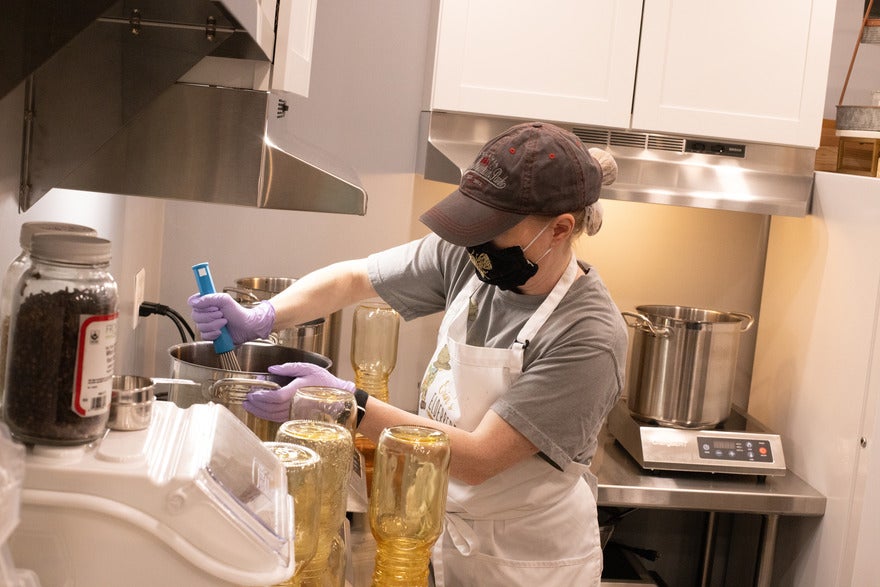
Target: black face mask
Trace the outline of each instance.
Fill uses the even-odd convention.
[[[538,272],[538,266],[526,258],[523,249],[517,245],[503,249],[497,248],[492,242],[467,248],[472,263],[479,279],[485,283],[497,286],[503,290],[511,290],[523,285]]]
[[[496,286],[503,290],[512,290],[525,284],[538,270],[537,261],[533,262],[527,259],[524,253],[552,223],[552,219],[539,231],[525,247],[514,246],[502,249],[490,242],[467,248],[471,262],[475,268],[478,278],[485,283]],[[538,261],[551,252],[549,248]]]

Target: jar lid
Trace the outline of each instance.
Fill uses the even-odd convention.
[[[93,236],[97,236],[97,231],[90,227],[83,225],[59,222],[55,222],[37,221],[38,222],[26,222],[21,226],[19,242],[22,249],[30,249],[31,245],[32,235],[39,233],[51,233],[55,232],[84,234]]]
[[[33,235],[31,242],[31,255],[35,258],[52,261],[65,262],[75,264],[98,264],[110,262],[111,256],[111,244],[109,240],[90,235],[70,233],[38,233]]]

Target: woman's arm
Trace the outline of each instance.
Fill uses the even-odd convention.
[[[537,448],[526,438],[490,409],[474,431],[469,432],[416,415],[370,397],[358,431],[376,443],[383,428],[398,425],[419,425],[440,429],[449,436],[451,453],[450,476],[472,485],[479,484],[537,452]]]
[[[370,281],[367,269],[366,258],[335,263],[314,271],[297,280],[287,288],[273,297],[270,301],[275,310],[275,328],[281,329],[290,327],[323,317],[349,305],[377,295]]]

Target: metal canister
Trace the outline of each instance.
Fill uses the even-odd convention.
[[[113,379],[108,426],[111,430],[129,431],[145,429],[150,425],[154,400],[154,385],[152,379],[146,377],[129,375],[116,375]]]

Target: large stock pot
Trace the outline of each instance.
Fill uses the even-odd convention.
[[[293,378],[268,373],[269,366],[291,362],[309,362],[329,369],[332,363],[330,359],[317,353],[270,343],[258,341],[245,343],[235,348],[234,352],[242,371],[231,371],[223,369],[211,341],[201,341],[174,345],[168,349],[171,360],[171,378],[152,378],[155,383],[168,386],[168,399],[181,407],[213,401],[226,407],[241,420],[263,440],[274,440],[274,429],[277,425],[258,418],[245,411],[241,405],[248,393],[257,389],[277,389],[289,383]]]
[[[644,305],[636,307],[636,312],[621,312],[634,333],[627,372],[627,404],[632,415],[638,419],[672,427],[701,429],[714,427],[729,417],[741,333],[746,331],[755,323],[751,315],[738,312],[725,312],[681,306]]]

